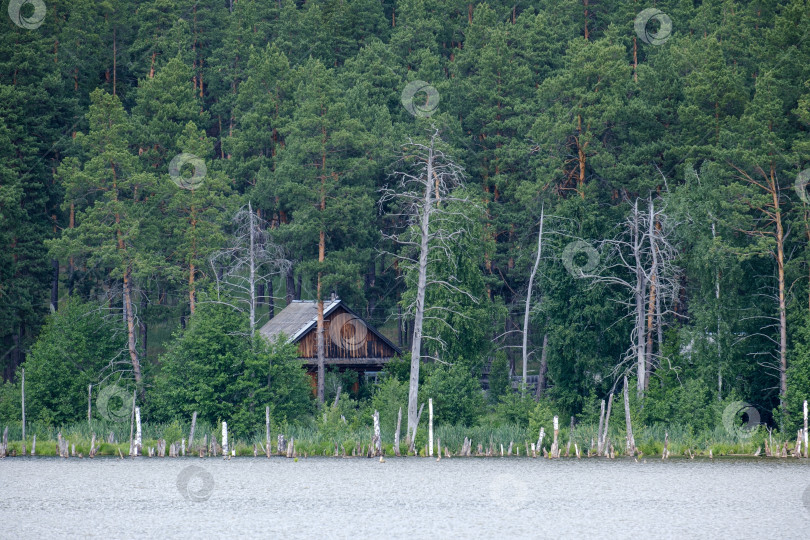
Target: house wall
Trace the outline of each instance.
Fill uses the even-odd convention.
[[[324,335],[325,357],[332,359],[390,359],[396,355],[396,351],[367,328],[363,322],[355,317],[341,306],[340,306],[324,320]],[[317,330],[314,328],[298,341],[298,348],[299,356],[304,359],[317,359]]]

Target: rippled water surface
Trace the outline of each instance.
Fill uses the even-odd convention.
[[[0,462],[0,538],[62,537],[271,537],[398,537],[419,538],[590,537],[810,538],[810,464],[805,460],[739,460],[644,462],[599,459],[554,461],[522,458],[450,459],[388,458],[384,464],[372,459],[309,458],[295,461],[282,458],[247,458],[113,459],[8,458]]]

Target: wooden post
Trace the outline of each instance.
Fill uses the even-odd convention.
[[[668,446],[668,432],[665,431],[665,437],[664,446],[662,454],[662,460],[663,460],[667,459],[669,455]]]
[[[558,438],[559,430],[559,421],[558,416],[553,416],[553,432],[554,430],[553,437],[554,437],[551,449],[551,458],[558,458],[559,456]]]
[[[181,454],[184,458],[185,455],[186,449],[185,441],[185,438],[183,438],[181,444]]]
[[[609,397],[608,404],[605,416],[604,426],[604,430],[602,436],[602,451],[607,453],[608,448],[606,442],[609,429],[609,422],[612,408],[613,394],[611,393]]]
[[[429,435],[428,439],[429,439],[428,443],[429,447],[429,456],[432,457],[434,451],[433,440],[434,442],[433,434],[434,436],[433,429],[433,405],[432,398],[430,398],[428,404],[429,402]]]
[[[808,457],[807,446],[807,401],[805,398],[804,403],[804,457]]]
[[[266,452],[265,452],[267,457],[270,457],[270,447],[271,443],[270,438],[270,407],[266,406]]]
[[[542,426],[540,429],[537,445],[536,447],[538,453],[542,453],[542,447],[543,441],[545,434],[544,429]]]
[[[630,410],[628,384],[628,379],[626,375],[624,377],[624,403],[626,422],[626,455],[630,456],[635,455],[636,450],[634,440],[631,421]]]
[[[396,456],[400,456],[400,435],[402,412],[402,408],[400,405],[398,416],[395,434],[394,439],[394,452]]]
[[[566,449],[565,457],[570,457],[570,449],[572,442],[574,431],[575,422],[574,416],[570,416],[569,436]]]
[[[189,449],[191,452],[195,432],[197,415],[197,411],[194,411],[192,417],[189,439],[189,444],[188,442]]]
[[[88,426],[91,426],[91,421],[92,399],[92,384],[88,384],[88,412],[87,414]]]
[[[376,409],[373,414],[373,425],[374,433],[372,441],[373,445],[373,453],[374,457],[382,456],[381,441],[380,426],[379,417],[379,413]]]
[[[26,435],[25,430],[26,426],[25,407],[25,370],[23,367],[21,370],[22,374],[21,377],[21,390],[22,412],[22,456],[26,456]]]
[[[33,457],[36,453],[36,434],[34,434],[33,437],[32,445],[31,454]]]
[[[222,443],[223,456],[226,460],[228,456],[228,443],[227,422],[223,420],[222,425]]]
[[[135,411],[136,428],[135,451],[135,455],[140,455],[142,444],[142,434],[140,412],[140,408],[136,406]]]
[[[599,420],[597,436],[597,455],[601,456],[602,452],[602,442],[603,438],[602,435],[604,427],[605,401],[606,400],[601,400],[601,404]]]
[[[129,454],[130,456],[134,455],[133,436],[134,423],[135,415],[135,404],[136,390],[134,390],[133,393],[132,407],[131,416],[130,437],[129,441],[130,445],[130,449]]]

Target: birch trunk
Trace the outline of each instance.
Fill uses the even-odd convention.
[[[608,400],[608,404],[605,416],[603,432],[602,433],[602,438],[600,446],[603,453],[607,453],[608,449],[607,443],[608,439],[607,435],[609,430],[609,423],[611,412],[613,399],[614,395],[611,393]]]
[[[808,452],[807,447],[808,438],[807,433],[807,401],[805,398],[804,403],[804,457],[810,456],[810,452]]]
[[[402,414],[402,407],[399,408],[396,429],[394,439],[394,452],[396,456],[400,456],[400,433]]]
[[[554,416],[553,421],[553,441],[550,454],[552,458],[559,458],[559,445],[558,441],[559,429],[559,421],[558,416]]]
[[[544,210],[541,206],[541,212],[540,225],[538,237],[538,245],[536,258],[530,275],[524,312],[522,351],[522,382],[525,389],[527,382],[528,352],[528,337],[531,299],[533,284],[540,262],[542,249],[542,239],[544,219]],[[543,351],[545,354],[545,346]]]
[[[194,411],[192,417],[189,439],[188,444],[190,452],[193,444],[193,443],[196,425],[197,413],[197,411]]]
[[[538,453],[542,451],[543,440],[545,436],[544,428],[542,427],[541,427],[539,432],[537,445],[536,446]]]
[[[132,408],[131,415],[130,436],[129,440],[130,446],[129,455],[132,456],[134,451],[133,438],[133,433],[135,417],[135,404],[136,392],[134,389],[133,393]]]
[[[373,422],[374,436],[373,440],[374,456],[377,457],[382,455],[381,442],[381,437],[379,417],[379,412],[375,409],[373,416]]]
[[[429,456],[432,457],[433,455],[434,448],[433,444],[434,440],[433,425],[433,405],[432,398],[429,398],[428,406],[429,408],[429,434],[428,438],[429,450]]]
[[[606,406],[605,400],[601,400],[601,404],[597,437],[597,455],[601,455],[602,451],[602,446],[604,423],[605,408]]]
[[[222,445],[223,456],[226,460],[228,456],[228,439],[227,422],[223,420],[222,425]]]
[[[715,270],[715,292],[716,308],[718,311],[716,333],[716,340],[718,359],[718,365],[717,372],[718,376],[717,383],[718,381],[717,393],[718,401],[722,401],[722,347],[720,339],[721,324],[721,320],[719,307],[720,303],[720,271],[719,268]],[[715,222],[712,220],[711,228],[713,241],[716,240],[716,229]]]
[[[269,406],[266,406],[266,454],[268,458],[270,455],[270,448],[271,444],[270,433],[270,410]]]
[[[142,434],[140,412],[140,408],[136,406],[135,411],[136,432],[134,450],[136,456],[140,455],[142,444]]]
[[[25,406],[25,369],[21,367],[21,388],[22,426],[22,456],[26,456],[26,435],[25,431],[26,427]]]

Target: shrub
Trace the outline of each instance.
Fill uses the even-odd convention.
[[[434,422],[442,423],[474,425],[484,410],[484,398],[479,381],[472,376],[467,368],[457,363],[451,366],[439,366],[435,367],[420,391],[420,399],[425,401],[429,398],[433,398],[434,406]]]
[[[401,433],[404,434],[407,428],[408,384],[393,377],[386,377],[381,383],[376,386],[371,402],[371,408],[379,411],[381,427],[384,431],[392,433],[395,431],[398,412],[401,406],[403,410],[403,418],[402,422]]]
[[[501,423],[514,424],[524,427],[528,427],[530,419],[530,413],[535,409],[537,404],[531,396],[525,392],[512,392],[510,388],[509,392],[502,396],[496,407],[496,414],[498,419]]]
[[[120,352],[124,345],[122,332],[118,321],[105,317],[96,306],[71,297],[58,312],[50,315],[43,330],[35,343],[24,365],[26,372],[26,403],[28,420],[52,424],[59,424],[86,419],[88,385],[93,383],[95,396],[98,391],[97,385],[105,370]]]
[[[509,364],[506,355],[503,351],[498,351],[491,365],[489,376],[489,384],[488,399],[491,404],[497,404],[501,398],[511,392],[511,387],[509,373]]]

